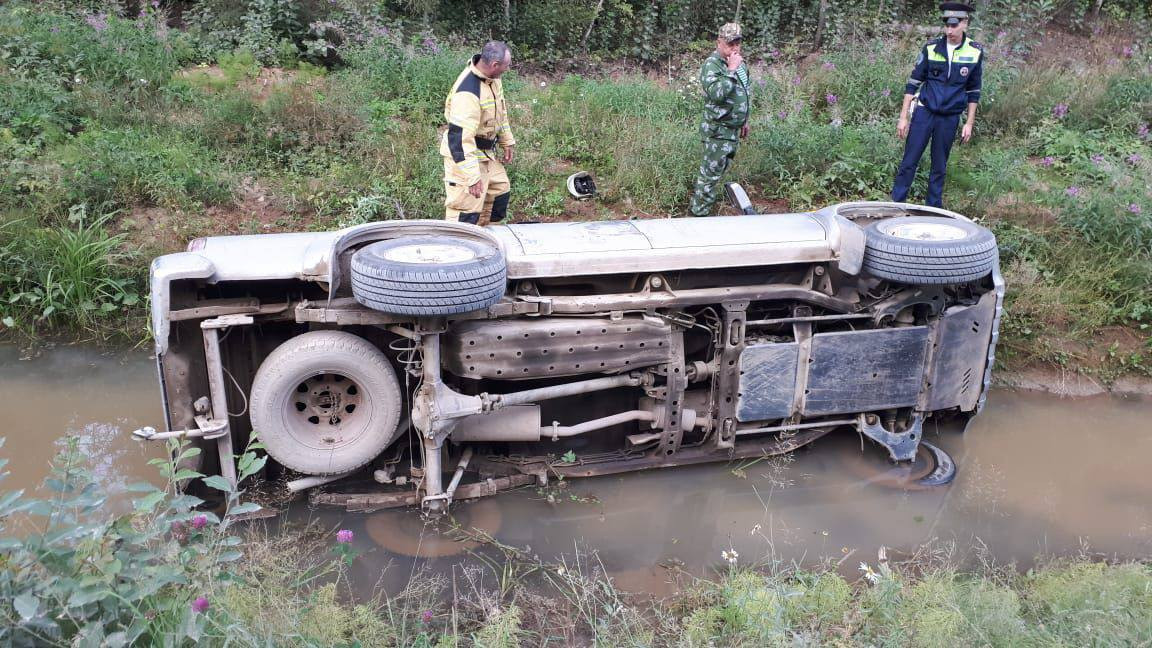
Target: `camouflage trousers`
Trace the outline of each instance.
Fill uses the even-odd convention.
[[[720,186],[724,174],[730,166],[738,148],[738,140],[732,140],[706,137],[703,141],[704,152],[690,205],[690,211],[693,216],[709,216],[721,194]]]

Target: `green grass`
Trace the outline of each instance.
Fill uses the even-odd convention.
[[[228,40],[199,22],[192,31],[163,30],[151,12],[138,21],[108,17],[98,30],[86,16],[18,3],[0,8],[0,47],[7,57],[0,69],[0,157],[8,164],[0,179],[0,211],[24,219],[23,230],[67,229],[68,210],[81,207],[93,215],[151,207],[165,210],[193,236],[220,232],[206,213],[224,214],[230,231],[265,232],[264,223],[240,214],[246,184],[258,181],[281,211],[272,229],[319,230],[388,218],[438,218],[442,208],[441,164],[436,143],[446,89],[469,52],[406,36],[380,16],[364,18],[373,35],[340,45],[343,66],[329,70],[295,60],[288,70],[266,70],[251,50],[212,50]],[[1142,131],[1152,119],[1152,80],[1146,47],[1117,54],[1125,41],[1121,30],[1108,38],[1076,40],[1076,57],[1019,59],[1011,37],[984,38],[989,60],[974,142],[955,146],[945,198],[949,207],[982,220],[999,234],[1010,285],[1005,341],[1005,362],[1089,365],[1097,330],[1125,326],[1145,340],[1152,329],[1152,195],[1146,181],[1152,171],[1152,140]],[[571,205],[562,182],[576,168],[592,172],[600,189],[592,216],[685,215],[699,157],[697,66],[708,45],[695,42],[698,49],[661,63],[659,75],[631,72],[606,76],[505,76],[519,158],[509,169],[513,184],[512,221],[562,218]],[[885,198],[901,148],[893,129],[906,75],[921,38],[900,35],[859,44],[840,39],[836,48],[801,59],[788,46],[765,67],[753,52],[754,103],[750,134],[727,178],[747,185],[756,199],[779,201],[798,211],[846,200]],[[117,245],[107,279],[130,281],[125,292],[143,293],[140,233],[130,227],[106,233]],[[3,306],[0,310],[26,332],[86,317],[45,318],[34,309]],[[3,289],[52,283],[15,262]],[[0,247],[11,258],[30,246],[9,227],[0,231]],[[1152,345],[1121,351],[1138,356],[1132,366],[1152,365]],[[922,169],[911,196],[923,196],[926,174]],[[232,12],[218,18],[222,29],[240,19]],[[92,227],[100,229],[140,219],[113,219]],[[277,13],[272,3],[256,12]]]

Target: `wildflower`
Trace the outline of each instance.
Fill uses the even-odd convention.
[[[1007,32],[1002,30],[996,33],[996,39],[1001,39],[1005,37]]]
[[[202,596],[194,599],[191,605],[192,610],[197,613],[204,613],[209,609],[210,603],[208,599]]]
[[[160,4],[159,0],[152,0],[151,5],[154,9],[158,9]]]
[[[1131,45],[1123,47],[1122,53],[1125,58],[1132,58],[1134,54],[1134,49]]]
[[[97,32],[102,32],[108,28],[107,18],[107,14],[103,13],[98,14],[85,16],[85,22]]]
[[[825,98],[829,105],[833,105],[837,103],[838,99],[836,95],[832,94],[827,94]]]
[[[1041,165],[1045,167],[1052,167],[1056,159],[1052,156],[1045,156],[1041,161]]]
[[[433,619],[433,612],[430,610],[424,610],[421,615],[422,622],[426,624],[431,622]]]
[[[772,58],[778,58],[781,56],[781,52],[778,50],[774,50],[768,55]]]
[[[1138,153],[1134,153],[1129,155],[1126,159],[1129,163],[1135,165],[1142,161],[1142,157]]]
[[[1143,138],[1147,138],[1149,134],[1149,126],[1147,123],[1143,123],[1138,129],[1137,133],[1139,137]]]
[[[1093,163],[1099,165],[1104,161],[1104,156],[1101,154],[1094,154],[1089,157]]]
[[[794,77],[792,81],[793,85],[800,85],[802,82],[802,78],[798,75]]]
[[[831,126],[835,128],[840,128],[843,124],[843,122],[841,118],[837,117],[831,121]]]
[[[731,565],[735,565],[738,559],[738,554],[734,549],[730,551],[726,550],[722,550],[722,558]]]
[[[824,62],[822,66],[823,69],[828,70],[834,70],[836,67],[834,63],[830,62]]]
[[[1140,205],[1135,203],[1128,204],[1128,212],[1135,214],[1142,214],[1142,209]]]
[[[208,523],[208,519],[206,515],[202,514],[196,514],[192,519],[191,524],[194,529],[199,530],[204,528]]]
[[[1060,103],[1052,108],[1052,114],[1055,118],[1060,119],[1064,118],[1068,112],[1068,104]]]
[[[887,89],[882,90],[880,94],[881,94],[882,97],[889,97],[891,94],[891,89],[885,88]]]
[[[337,532],[336,537],[337,543],[343,544],[347,544],[352,542],[354,535],[353,531],[346,529],[342,529]]]
[[[1070,197],[1078,197],[1081,193],[1081,188],[1077,186],[1069,186],[1065,191],[1066,195]]]
[[[870,584],[876,584],[879,580],[880,576],[865,562],[860,562],[859,571],[863,572],[864,577]]]
[[[788,119],[789,113],[786,111],[780,111],[777,115],[779,119],[784,120]]]
[[[542,87],[542,88],[547,86],[547,84],[545,81],[541,81],[540,83],[540,87]]]

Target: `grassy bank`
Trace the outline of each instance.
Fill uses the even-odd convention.
[[[903,561],[888,560],[882,548],[845,578],[831,565],[799,569],[772,563],[751,563],[729,550],[718,555],[710,579],[669,571],[680,586],[663,600],[619,591],[592,552],[550,562],[463,528],[458,535],[488,543],[485,552],[446,575],[417,570],[400,593],[354,595],[350,575],[364,567],[358,555],[372,544],[344,530],[311,527],[269,530],[237,521],[259,507],[245,503],[218,477],[204,480],[229,502],[219,513],[197,510],[200,500],[176,493],[175,482],[200,476],[155,459],[163,486],[131,485],[131,506],[122,500],[111,505],[73,439],[60,455],[36,497],[0,489],[0,642],[14,645],[63,646],[183,645],[226,646],[715,646],[1134,646],[1152,643],[1152,566],[1135,562],[1110,564],[1081,557],[1047,562],[1023,574],[1010,566],[960,569],[944,552],[926,552]],[[241,477],[258,472],[262,462],[251,447],[238,461]]]
[[[0,179],[0,323],[29,336],[58,330],[87,337],[141,336],[146,261],[200,235],[325,229],[381,219],[439,217],[441,164],[434,143],[446,88],[468,52],[431,34],[412,34],[367,20],[340,50],[340,64],[328,69],[299,49],[283,48],[276,68],[261,66],[273,50],[250,43],[232,52],[210,29],[171,30],[163,7],[132,17],[54,12],[30,4],[0,6],[0,152],[7,169]],[[975,142],[955,148],[946,198],[949,207],[980,219],[998,233],[1010,288],[1001,359],[1010,367],[1053,366],[1088,371],[1106,380],[1121,374],[1152,375],[1152,197],[1147,180],[1152,167],[1152,71],[1148,42],[1114,26],[1084,35],[1057,33],[1022,44],[1019,32],[979,34],[989,55]],[[695,130],[700,104],[694,74],[709,45],[696,41],[647,72],[627,59],[611,65],[592,58],[583,77],[521,71],[506,83],[520,150],[512,170],[514,221],[684,216],[699,153]],[[902,146],[893,133],[903,83],[921,37],[907,32],[869,43],[840,39],[838,47],[811,56],[792,44],[750,53],[756,88],[751,135],[730,177],[745,184],[759,204],[776,210],[803,210],[843,201],[885,197]],[[593,172],[603,193],[594,204],[574,205],[563,190],[563,179],[576,168]],[[924,195],[922,176],[912,196]]]

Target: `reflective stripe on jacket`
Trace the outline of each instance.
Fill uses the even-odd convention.
[[[905,89],[905,94],[915,94],[918,90],[920,103],[934,113],[945,114],[957,114],[963,112],[969,103],[979,103],[981,94],[983,55],[982,46],[970,40],[966,34],[959,46],[954,50],[951,66],[947,57],[946,37],[941,37],[923,46]]]
[[[515,146],[515,141],[510,128],[501,79],[488,79],[475,67],[480,57],[476,54],[471,62],[458,76],[445,100],[444,116],[448,126],[441,139],[440,152],[442,156],[450,156],[461,176],[468,179],[468,186],[480,180],[479,161],[492,155],[491,151],[497,142],[504,147]]]

